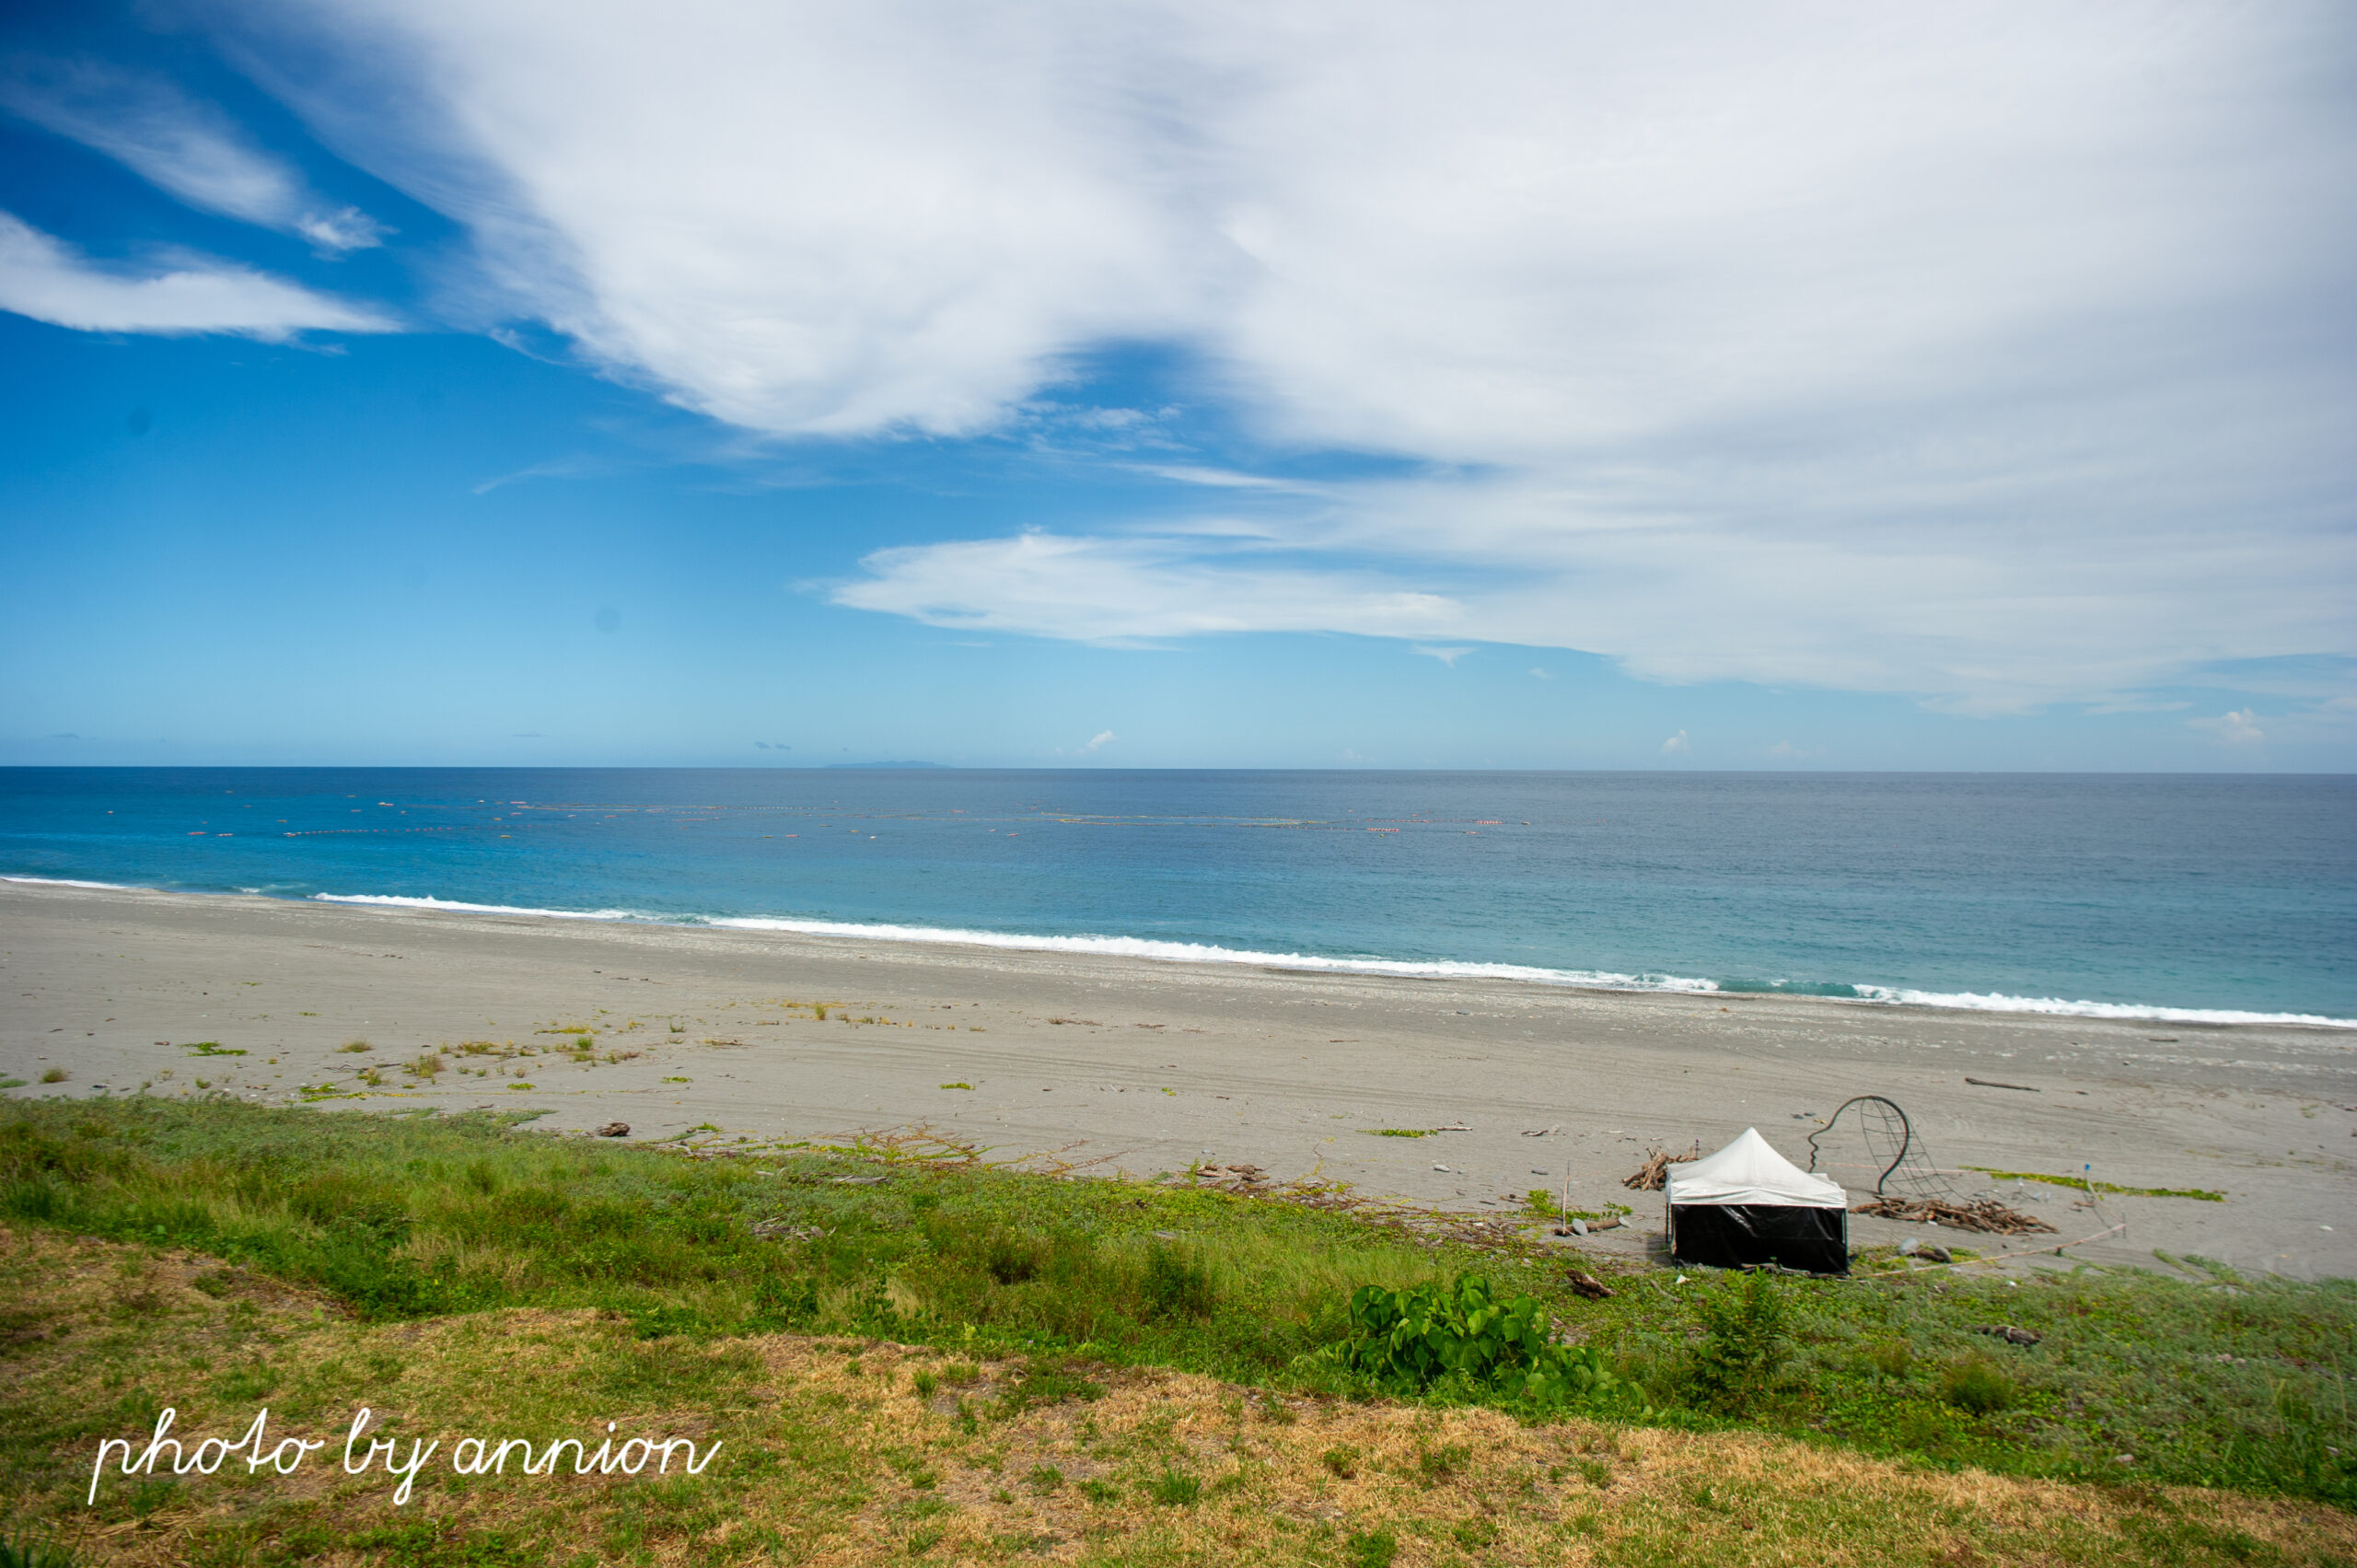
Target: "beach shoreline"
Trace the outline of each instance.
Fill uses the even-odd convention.
[[[2046,1245],[2126,1225],[2071,1255],[2156,1267],[2154,1249],[2302,1277],[2357,1273],[2357,1233],[2339,1219],[2356,1207],[2357,1056],[2346,1028],[1996,1012],[1754,993],[1598,990],[1491,977],[1424,977],[713,926],[587,920],[12,881],[0,884],[0,938],[11,1004],[0,1016],[0,1072],[24,1081],[12,1096],[215,1093],[343,1109],[528,1109],[553,1131],[630,1121],[633,1140],[712,1129],[727,1137],[830,1139],[922,1124],[1006,1156],[1050,1154],[1080,1168],[1144,1178],[1207,1159],[1438,1207],[1504,1215],[1528,1189],[1571,1190],[1574,1208],[1629,1205],[1629,1225],[1585,1245],[1639,1257],[1660,1225],[1660,1197],[1620,1186],[1650,1144],[1712,1149],[1751,1124],[1801,1164],[1808,1132],[1852,1095],[1884,1094],[1905,1107],[1922,1144],[1964,1191],[1991,1188],[1991,1170],[2093,1176],[2116,1186],[2223,1191],[2225,1202],[2105,1195],[2095,1208],[2051,1184],[2002,1184],[2004,1198],[2058,1226]],[[1826,1159],[1856,1196],[1873,1184],[1855,1146]],[[1859,1216],[1852,1232],[1861,1245],[1922,1231]],[[424,1079],[400,1066],[438,1050],[446,1068]],[[554,1054],[586,1031],[593,1061]]]

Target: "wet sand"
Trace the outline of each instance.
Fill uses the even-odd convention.
[[[726,1135],[828,1139],[923,1123],[1008,1157],[1043,1154],[1138,1178],[1210,1159],[1477,1214],[1505,1214],[1529,1188],[1570,1185],[1574,1207],[1632,1206],[1629,1226],[1578,1245],[1638,1255],[1662,1225],[1662,1198],[1620,1187],[1650,1144],[1712,1150],[1749,1124],[1803,1166],[1808,1133],[1851,1095],[1883,1094],[1905,1108],[1922,1144],[1965,1194],[1999,1190],[1980,1168],[2094,1175],[2115,1185],[2222,1190],[2227,1202],[2105,1196],[2098,1213],[2065,1188],[2004,1183],[1999,1196],[2058,1225],[2057,1237],[2015,1240],[2019,1252],[2126,1225],[2072,1255],[2155,1267],[2154,1249],[2301,1277],[2357,1273],[2357,1031],[2268,1026],[2195,1026],[1895,1007],[1787,998],[1596,993],[1511,982],[1352,976],[893,942],[0,883],[0,1075],[24,1080],[13,1097],[226,1092],[283,1104],[326,1087],[328,1109],[537,1109],[539,1128],[584,1129],[621,1119],[638,1141],[714,1127]],[[460,1054],[430,1084],[397,1069],[428,1049],[483,1040],[549,1051],[564,1025],[594,1027],[598,1063]],[[1824,1164],[1858,1196],[1875,1184],[1863,1147],[1836,1130]],[[1853,1243],[1918,1236],[1998,1250],[1995,1240],[1853,1217]],[[1376,1130],[1461,1128],[1404,1139]]]

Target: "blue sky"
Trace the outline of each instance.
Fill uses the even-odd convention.
[[[2357,770],[2356,152],[2344,7],[1972,5],[1906,18],[1844,6],[1643,17],[1602,6],[791,6],[255,2],[14,8],[0,50],[0,762],[807,763],[905,757],[983,765]]]

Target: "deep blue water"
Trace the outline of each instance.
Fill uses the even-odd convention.
[[[96,770],[0,769],[0,875],[280,896],[411,900],[672,921],[880,927],[1210,960],[1250,955],[1450,973],[1499,965],[1540,979],[1951,1002],[2357,1019],[2357,778],[2238,776],[620,770]]]

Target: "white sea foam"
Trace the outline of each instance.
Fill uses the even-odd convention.
[[[115,890],[136,890],[133,885],[79,879],[49,877],[17,875],[0,875],[0,882]]]
[[[1215,945],[1106,935],[1062,936],[946,928],[761,917],[679,917],[613,909],[586,912],[473,903],[414,896],[314,893],[316,901],[560,919],[696,925],[751,931],[773,931],[878,941],[949,944],[1010,950],[1115,956],[1155,960],[1415,978],[1496,980],[1595,990],[1702,994],[1724,990],[1714,980],[1667,975],[1562,970],[1514,964],[1345,958],[1231,948]],[[1994,993],[1945,993],[1854,983],[1851,998],[1811,993],[1810,999],[2165,1023],[2293,1025],[2357,1030],[2357,1020],[2315,1015],[2189,1008],[2015,996]]]
[[[632,911],[610,910],[585,912],[533,907],[493,905],[415,896],[315,893],[308,896],[315,901],[432,910],[447,912],[504,914],[586,921],[633,921],[678,923]]]
[[[2000,1012],[2040,1014],[2108,1019],[2192,1024],[2289,1024],[2357,1029],[2357,1021],[2316,1015],[2171,1007],[2016,996],[1993,993],[1934,993],[1910,989],[1862,985],[1854,987],[1864,1000],[1894,1004]]]
[[[1410,977],[1507,980],[1591,988],[1701,993],[1719,990],[1714,981],[1677,977],[1554,970],[1532,966],[1458,961],[1419,961],[1267,952],[1200,944],[1118,936],[1056,936],[937,928],[758,918],[714,918],[702,923],[734,929],[770,930],[895,941],[946,943],[1008,949],[1129,957],[1177,962],[1236,964],[1310,971],[1360,973]]]

